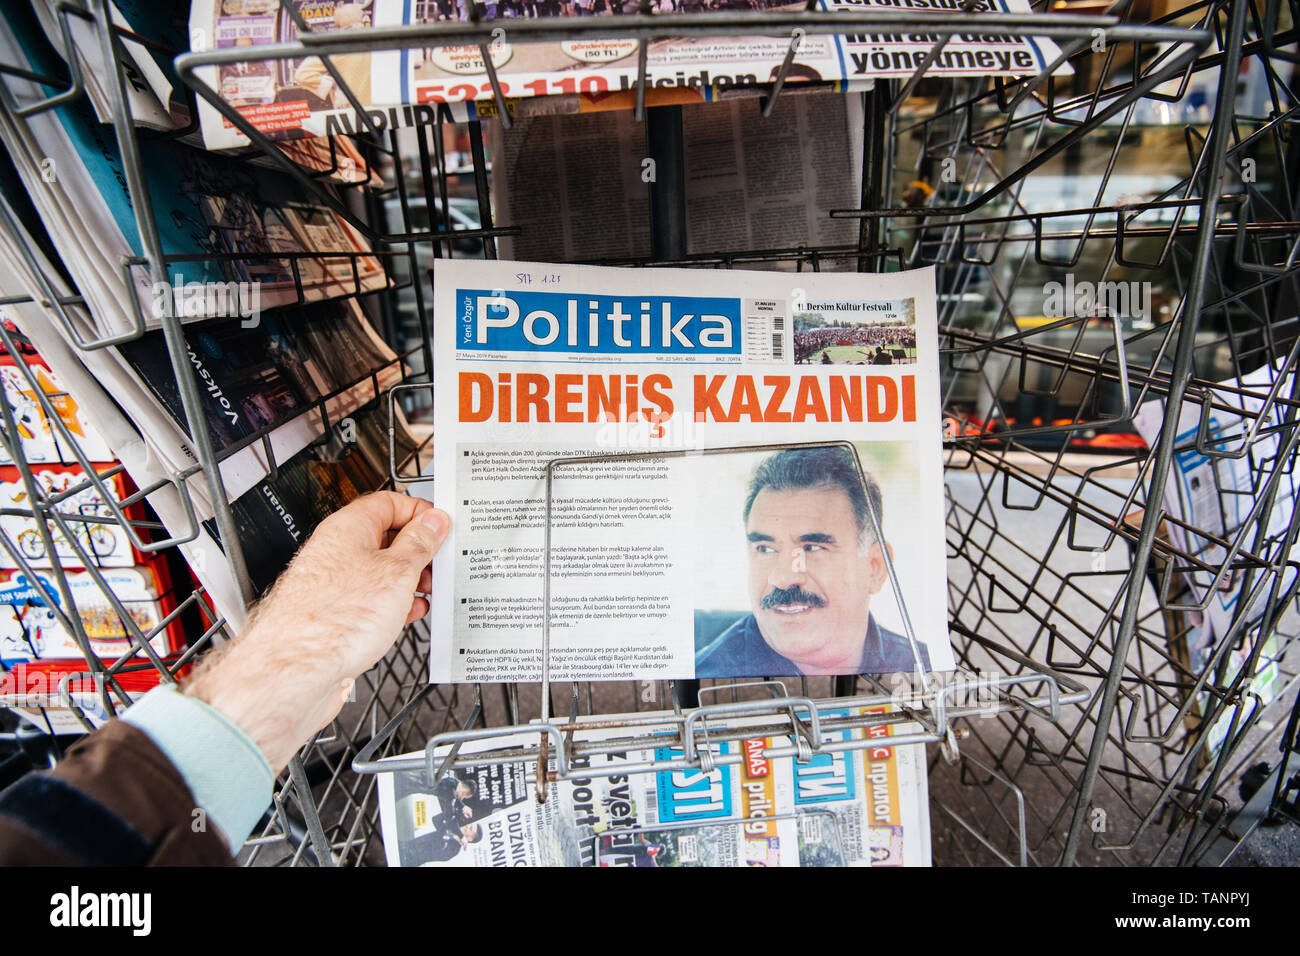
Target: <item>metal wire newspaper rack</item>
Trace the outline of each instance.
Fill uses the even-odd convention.
[[[635,111],[660,172],[649,188],[653,253],[595,259],[613,265],[875,270],[937,266],[946,433],[949,626],[960,668],[904,698],[918,747],[928,745],[935,862],[1033,864],[1220,863],[1232,858],[1286,794],[1294,747],[1296,524],[1288,482],[1296,447],[1297,257],[1299,242],[1295,2],[1117,2],[1080,14],[1038,2],[1032,15],[861,9],[850,12],[759,10],[651,15],[648,3],[618,18],[510,20],[510,42],[618,36],[639,42]],[[417,408],[432,364],[427,322],[431,257],[498,254],[498,240],[521,230],[494,224],[484,126],[513,116],[486,51],[497,23],[483,18],[389,29],[313,32],[291,0],[279,0],[299,37],[277,45],[173,52],[195,116],[201,99],[251,140],[246,162],[273,166],[368,240],[389,282],[383,291],[364,291],[353,258],[351,290],[399,353],[404,382],[382,398],[377,377],[365,386],[377,406]],[[763,719],[796,759],[822,748],[836,707],[901,701],[897,691],[868,676],[717,685],[429,686],[427,623],[418,622],[356,689],[356,701],[298,755],[277,787],[273,808],[240,857],[250,865],[352,865],[382,861],[374,771],[384,756],[425,750],[409,769],[484,759],[553,761],[560,775],[581,747],[578,716],[655,711],[622,720],[629,738],[666,731],[700,767],[712,759],[710,721],[740,712]],[[847,32],[923,32],[938,39],[912,76],[859,91],[864,113],[860,203],[824,213],[858,223],[855,243],[687,252],[680,107],[653,106],[644,80],[647,45],[658,36],[792,35],[754,124],[781,108],[798,36]],[[361,51],[424,49],[445,44],[479,45],[495,95],[477,120],[460,123],[440,104],[431,123],[401,131],[358,113],[357,147],[384,186],[331,184],[256,130],[202,78],[204,67],[318,56],[352,107],[362,105],[331,58]],[[85,670],[67,670],[57,693],[82,716],[94,698],[111,714],[140,691],[125,675],[149,673],[167,681],[234,628],[193,588],[161,619],[141,629],[104,580],[92,582],[121,621],[131,646],[111,662],[94,655],[75,611],[86,599],[57,564],[41,571],[85,654]],[[69,73],[42,78],[52,93],[40,110],[64,109],[89,95],[72,51],[73,25],[90,31],[114,77],[112,124],[145,254],[121,264],[167,284],[169,265],[143,185],[141,155],[193,129],[158,135],[137,126],[129,110],[123,30],[110,24],[108,0],[69,0],[56,6]],[[176,317],[162,322],[198,462],[166,479],[198,534],[190,478],[205,481],[239,593],[254,595],[222,484],[222,453],[212,448]],[[139,507],[164,488],[114,495],[115,469],[89,460],[39,387],[40,406],[106,506],[93,521],[122,528],[141,554],[159,554],[182,579],[184,534],[169,533]],[[1025,79],[935,77],[932,69],[953,35],[993,31],[1055,39],[1062,57]],[[56,532],[78,547],[66,491],[48,492],[36,484],[6,395],[5,443],[28,495],[21,511],[53,556]],[[62,325],[84,301],[49,264],[31,259],[31,287],[1,290],[0,306],[38,310]],[[1215,508],[1177,514],[1165,489],[1191,454],[1209,461],[1201,496]],[[458,755],[458,743],[501,736],[539,716],[535,748]],[[40,765],[56,759],[67,737],[25,729],[7,735]],[[1123,285],[1134,297],[1060,309],[1060,295]],[[418,457],[389,448],[393,487],[419,476]],[[28,378],[34,362],[19,335],[3,329],[3,345]],[[0,120],[19,131],[38,113],[4,96]],[[1142,439],[1133,428],[1156,399],[1166,410]],[[0,543],[19,569],[33,571],[21,547],[2,530]],[[6,205],[2,228],[22,246],[26,226]],[[1214,599],[1237,595],[1203,644]],[[143,333],[142,325],[116,341],[73,338],[82,351],[108,347]],[[0,63],[0,84],[32,78],[24,67]],[[452,227],[456,198],[477,220]],[[1284,759],[1241,790],[1280,746]],[[322,438],[333,430],[323,401],[316,410]],[[461,159],[448,154],[452,135],[465,139]],[[271,449],[266,432],[245,440]]]

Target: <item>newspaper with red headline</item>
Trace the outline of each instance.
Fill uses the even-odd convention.
[[[318,54],[263,61],[252,59],[200,68],[198,75],[258,130],[276,139],[435,124],[440,104],[454,105],[453,118],[463,120],[497,112],[483,49],[477,44],[431,44],[332,55],[328,64]],[[793,49],[784,77],[789,84],[823,82],[843,92],[863,89],[875,78],[906,78],[920,67],[943,34],[875,31],[831,35],[773,28],[771,35],[658,37],[647,44],[645,74],[650,101],[703,102],[756,91],[773,82]],[[640,75],[638,40],[619,36],[619,20],[639,10],[636,0],[486,0],[479,15],[493,28],[486,51],[507,101],[516,102],[545,96],[566,98],[565,112],[609,107],[632,108]],[[454,25],[471,17],[464,0],[236,0],[195,0],[191,7],[190,29],[193,51],[230,50],[297,41],[304,32],[326,33],[408,25]],[[1049,38],[973,30],[952,35],[926,69],[932,76],[1032,76],[1052,65],[1061,52]],[[919,19],[963,12],[962,0],[819,0],[816,9],[833,12],[915,13]],[[568,39],[527,43],[516,25],[545,18],[568,18],[587,25],[608,19],[609,31],[575,33]],[[212,149],[246,146],[250,140],[206,100],[199,101],[203,142]],[[654,0],[654,14],[738,12],[733,0]],[[1027,0],[972,0],[969,15],[1031,14]],[[804,0],[744,0],[739,9],[754,16],[805,11]]]
[[[452,533],[433,564],[431,679],[435,681],[538,681],[545,658],[552,680],[607,680],[914,672],[953,668],[942,590],[945,574],[938,353],[933,270],[868,275],[617,268],[483,260],[437,260],[434,267],[435,453],[432,481],[414,486],[452,514]]]

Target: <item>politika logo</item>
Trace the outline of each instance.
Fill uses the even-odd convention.
[[[528,291],[509,292],[458,289],[457,314],[460,326],[459,345],[462,349],[521,351],[609,352],[615,354],[627,349],[643,353],[740,353],[740,299],[732,297],[571,295],[554,292]]]

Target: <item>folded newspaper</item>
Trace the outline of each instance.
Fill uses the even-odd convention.
[[[488,760],[429,781],[425,771],[382,772],[379,776],[381,824],[389,866],[929,866],[930,843],[925,754],[921,746],[890,747],[890,736],[909,733],[915,724],[873,724],[864,728],[839,730],[825,736],[838,744],[856,738],[864,748],[820,752],[804,763],[767,753],[790,743],[788,736],[756,736],[717,743],[711,748],[717,765],[708,772],[698,769],[634,772],[633,767],[682,759],[682,750],[644,738],[644,746],[574,758],[578,776],[548,785],[546,802],[536,800],[536,758],[507,763]],[[537,743],[538,735],[521,732],[511,737],[477,741],[461,746],[460,764],[472,763],[475,753]],[[606,741],[628,730],[580,729],[575,740]],[[822,712],[824,717],[851,718],[890,710],[887,706]],[[709,723],[711,731],[755,725],[759,718]]]
[[[1168,534],[1173,546],[1195,557],[1210,570],[1177,560],[1194,601],[1203,605],[1209,634],[1222,639],[1239,617],[1249,623],[1265,611],[1268,601],[1267,579],[1259,574],[1248,575],[1243,568],[1224,569],[1229,550],[1216,541],[1235,542],[1248,529],[1240,547],[1259,558],[1283,564],[1280,588],[1286,590],[1296,573],[1293,555],[1282,553],[1298,493],[1290,466],[1278,468],[1274,463],[1287,461],[1290,453],[1283,443],[1279,408],[1264,405],[1284,387],[1285,367],[1280,361],[1207,388],[1210,410],[1203,409],[1201,400],[1184,400],[1180,409],[1172,464],[1161,501],[1168,523]],[[1134,426],[1153,448],[1170,413],[1163,398],[1143,403],[1134,418]],[[1271,481],[1275,486],[1275,496],[1268,511],[1263,511],[1264,488]],[[1227,409],[1236,404],[1250,413],[1246,418]],[[1248,581],[1255,595],[1243,591]]]
[[[540,680],[544,642],[552,680],[596,680],[880,673],[953,668],[942,590],[945,574],[938,355],[933,269],[873,275],[630,269],[441,259],[435,263],[435,429],[439,439],[432,480],[414,487],[453,513],[451,538],[435,560],[431,678],[435,682]],[[541,626],[549,600],[549,633]]]
[[[494,93],[480,45],[469,43],[333,55],[333,73],[318,54],[263,61],[249,59],[201,68],[198,75],[259,131],[280,138],[434,124],[437,104],[492,101]],[[906,78],[922,65],[941,34],[867,31],[837,36],[775,30],[771,36],[661,37],[647,44],[646,85],[651,91],[678,90],[699,102],[772,83],[793,43],[796,52],[785,78],[790,83],[827,81],[852,90],[877,77]],[[495,29],[487,50],[504,95],[512,99],[554,95],[615,99],[630,108],[638,81],[638,42],[617,36],[617,21],[611,21],[609,35],[575,34],[570,39],[531,43],[515,40],[511,27],[521,19],[572,17],[578,24],[638,11],[635,0],[492,0],[476,5]],[[303,0],[193,0],[189,24],[195,52],[296,42],[304,30],[315,33],[469,20],[465,0],[353,0],[346,2]],[[1061,51],[1050,39],[990,32],[956,33],[928,65],[927,76],[1032,76],[1055,62]],[[857,13],[873,9],[926,16],[962,14],[962,0],[818,0],[816,10]],[[806,10],[805,0],[742,0],[739,4],[696,0],[663,0],[652,5],[657,12],[678,14],[747,10],[755,16]],[[214,149],[248,145],[249,139],[205,100],[199,100],[200,121],[205,144]],[[1031,14],[1027,0],[977,0],[969,6],[972,24],[983,14]],[[364,118],[355,108],[368,107]]]

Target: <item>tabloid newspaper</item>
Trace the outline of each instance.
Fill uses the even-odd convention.
[[[549,784],[545,803],[536,800],[536,760],[457,769],[432,782],[423,771],[379,774],[381,826],[389,866],[929,866],[930,842],[925,753],[921,746],[890,747],[890,736],[909,733],[916,725],[897,724],[834,732],[835,738],[874,738],[866,749],[820,753],[802,765],[792,757],[766,757],[764,751],[790,743],[785,737],[752,737],[713,745],[719,764],[709,774],[696,769],[620,773],[618,767],[681,758],[681,749],[664,746],[596,754],[584,759],[592,774]],[[535,733],[465,744],[460,751],[463,757],[488,749],[538,742]],[[579,730],[575,739],[596,740],[613,736],[615,731]],[[845,708],[827,714],[855,715],[869,708]]]
[[[620,268],[440,259],[435,264],[435,458],[432,480],[413,489],[447,507],[453,517],[451,537],[434,561],[432,681],[532,681],[542,678],[543,614],[550,554],[549,675],[557,681],[913,672],[953,668],[942,590],[945,574],[938,355],[933,270],[868,275]],[[614,455],[632,457],[552,466],[548,541],[546,467],[551,459]]]
[[[480,46],[450,45],[334,55],[332,64],[357,101],[367,108],[368,124],[319,56],[244,62],[202,68],[199,75],[261,132],[283,138],[433,124],[439,103],[469,104],[456,118],[477,117],[473,104],[494,99]],[[638,78],[638,45],[634,39],[618,38],[614,22],[609,37],[576,36],[571,40],[531,43],[513,41],[510,27],[522,19],[571,17],[578,21],[637,13],[635,0],[487,0],[482,13],[497,31],[488,51],[506,97],[515,100],[546,95],[617,101],[623,109],[631,107]],[[466,0],[277,0],[194,0],[189,29],[195,51],[296,42],[300,33],[288,5],[313,33],[469,20]],[[795,37],[787,30],[768,36],[658,38],[647,46],[647,86],[652,94],[673,90],[694,101],[706,101],[772,82]],[[841,36],[801,35],[786,82],[824,81],[854,90],[876,77],[909,77],[940,37],[936,34],[866,32]],[[984,33],[955,34],[927,70],[932,76],[1020,76],[1036,74],[1055,61],[1061,50],[1047,38]],[[913,12],[920,16],[960,12],[962,0],[818,0],[817,10],[856,12],[872,9]],[[204,143],[214,149],[247,145],[248,139],[205,100],[198,102]],[[738,10],[733,0],[655,0],[656,13],[695,13]],[[1028,0],[974,0],[972,14],[1030,14]],[[738,7],[758,14],[807,9],[803,0],[742,0]]]

